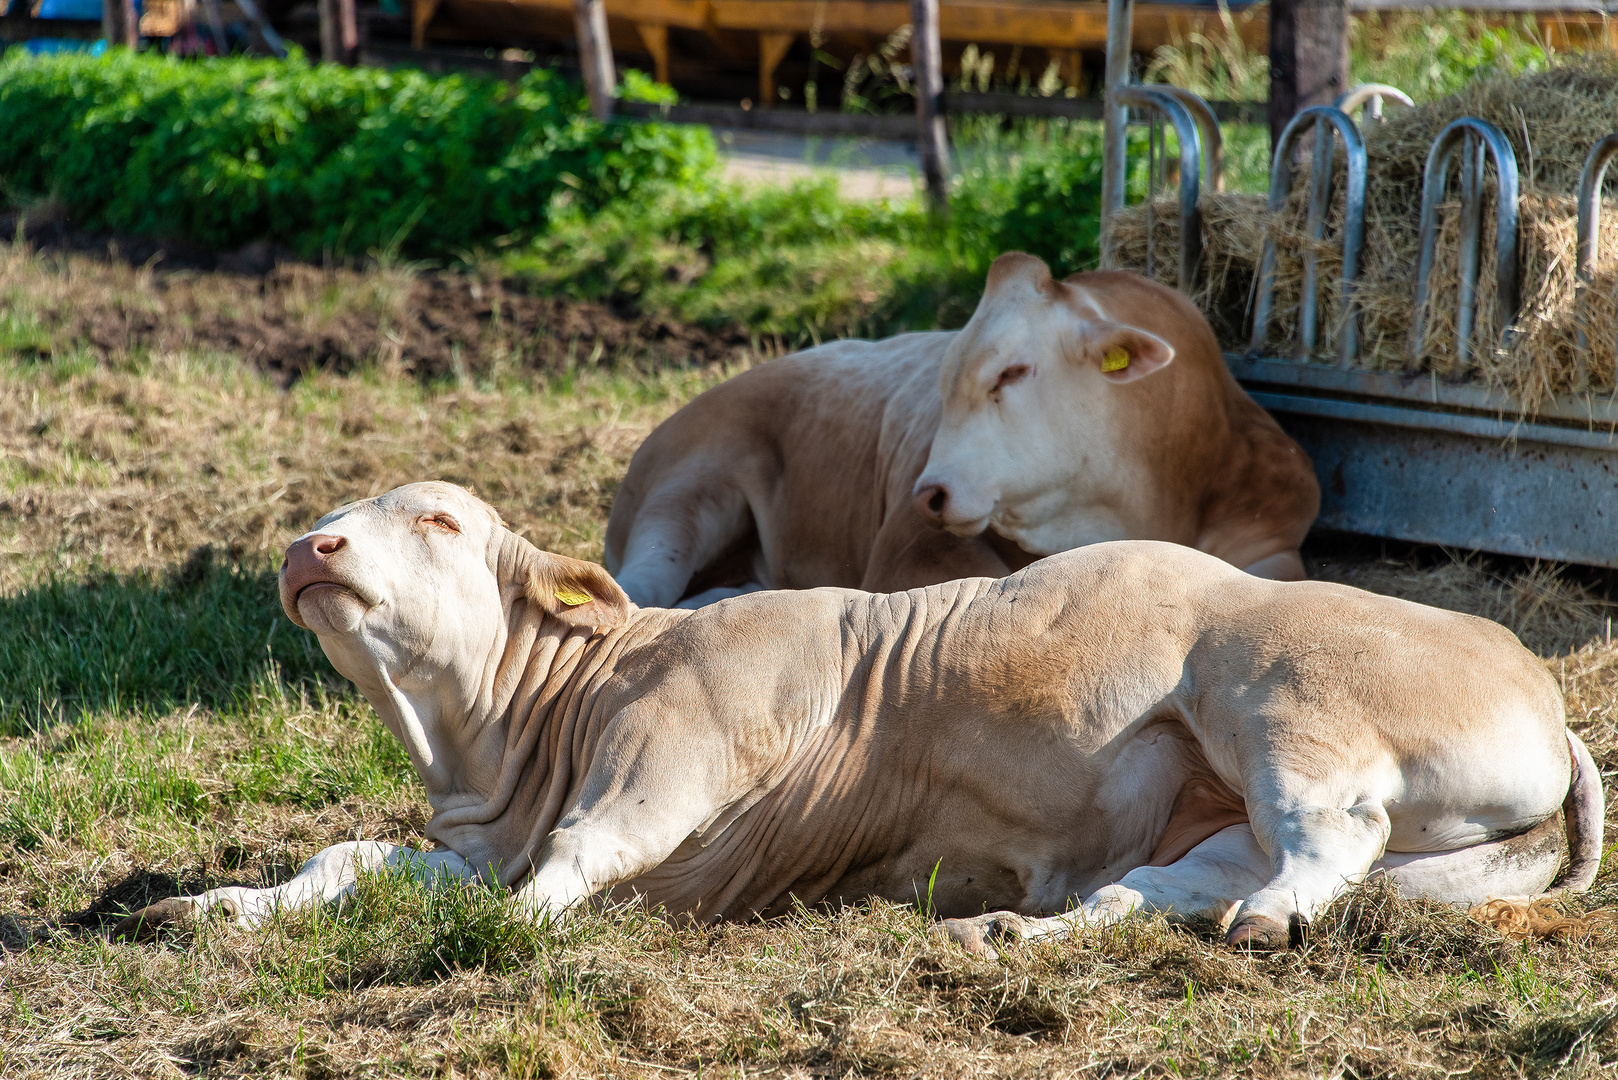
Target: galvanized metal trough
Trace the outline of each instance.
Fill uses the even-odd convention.
[[[1271,208],[1278,208],[1291,187],[1294,149],[1307,130],[1315,135],[1308,229],[1321,237],[1331,194],[1331,158],[1339,141],[1348,155],[1342,294],[1346,316],[1337,364],[1309,362],[1316,332],[1315,289],[1305,287],[1301,316],[1302,358],[1266,356],[1273,295],[1274,255],[1268,243],[1260,270],[1250,351],[1226,356],[1234,376],[1309,453],[1322,488],[1321,526],[1374,536],[1618,568],[1618,397],[1566,396],[1538,409],[1529,423],[1521,402],[1502,392],[1413,372],[1423,349],[1426,279],[1436,241],[1436,209],[1452,172],[1459,172],[1462,234],[1458,356],[1464,371],[1472,341],[1485,169],[1492,163],[1497,179],[1496,334],[1509,334],[1518,296],[1516,165],[1509,143],[1496,128],[1477,118],[1461,118],[1445,128],[1429,150],[1421,212],[1422,252],[1407,374],[1374,372],[1351,367],[1358,350],[1353,293],[1365,198],[1365,146],[1348,111],[1363,106],[1367,121],[1380,119],[1383,100],[1409,103],[1394,87],[1367,86],[1345,93],[1334,106],[1309,109],[1295,118],[1280,138],[1272,166]],[[1181,285],[1190,288],[1201,254],[1200,215],[1194,206],[1203,150],[1219,153],[1195,128],[1196,109],[1179,91],[1171,104],[1129,83],[1126,46],[1108,44],[1104,219],[1124,206],[1126,106],[1153,105],[1175,125],[1181,150],[1182,210]],[[1618,152],[1618,133],[1592,147],[1581,181],[1577,265],[1582,288],[1595,277],[1602,176]],[[1128,42],[1132,0],[1109,0],[1109,30]]]

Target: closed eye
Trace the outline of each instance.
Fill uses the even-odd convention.
[[[462,531],[457,521],[450,515],[446,513],[440,513],[425,516],[418,520],[420,524],[436,527],[452,534],[458,534]]]
[[[996,395],[1005,387],[1025,379],[1031,372],[1030,366],[1026,364],[1015,364],[1008,367],[1001,372],[991,392],[991,396]]]

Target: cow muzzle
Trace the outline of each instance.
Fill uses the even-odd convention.
[[[924,477],[914,486],[912,504],[916,512],[933,528],[946,530],[955,535],[966,537],[976,536],[988,526],[988,516],[974,517],[962,517],[959,513],[959,501],[953,498],[950,489],[942,483],[930,481]]]
[[[341,633],[355,630],[369,605],[332,565],[333,558],[350,547],[347,538],[338,535],[317,533],[302,537],[289,546],[279,577],[281,599],[284,610],[293,622],[319,633]]]

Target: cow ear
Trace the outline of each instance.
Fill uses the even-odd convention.
[[[1002,254],[993,261],[986,277],[985,296],[1019,283],[1042,292],[1052,292],[1054,283],[1049,268],[1045,262],[1037,257],[1026,253],[1013,251]]]
[[[632,609],[631,601],[609,574],[599,565],[549,553],[539,553],[542,557],[531,560],[526,589],[528,598],[553,616],[570,625],[610,628],[623,625]]]
[[[1111,323],[1097,324],[1086,324],[1079,336],[1073,358],[1076,362],[1094,364],[1108,380],[1119,383],[1132,382],[1165,368],[1174,358],[1174,348],[1161,338],[1138,328]]]

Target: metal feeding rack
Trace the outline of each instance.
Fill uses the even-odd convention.
[[[1486,120],[1463,116],[1436,137],[1426,159],[1420,221],[1420,256],[1407,370],[1398,373],[1356,369],[1360,345],[1355,297],[1366,197],[1366,144],[1350,112],[1362,108],[1366,121],[1380,120],[1384,101],[1411,102],[1394,87],[1373,84],[1355,88],[1327,105],[1303,110],[1285,127],[1274,149],[1268,207],[1278,211],[1289,197],[1300,139],[1314,136],[1306,228],[1312,239],[1324,239],[1333,192],[1333,156],[1343,147],[1344,214],[1335,239],[1342,247],[1338,362],[1312,362],[1318,328],[1315,256],[1305,253],[1297,357],[1270,355],[1268,336],[1274,313],[1275,249],[1267,239],[1259,272],[1249,349],[1225,356],[1234,376],[1310,455],[1322,489],[1321,525],[1362,534],[1618,568],[1618,399],[1588,393],[1589,338],[1581,327],[1577,344],[1578,393],[1565,395],[1529,413],[1517,398],[1472,381],[1444,379],[1417,370],[1426,346],[1427,284],[1436,253],[1439,205],[1458,172],[1460,203],[1460,286],[1457,307],[1457,367],[1463,376],[1472,363],[1486,173],[1491,165],[1496,179],[1495,341],[1509,340],[1518,302],[1517,162],[1508,139]],[[1197,279],[1202,255],[1201,176],[1222,173],[1217,128],[1206,105],[1184,90],[1129,82],[1130,0],[1109,0],[1103,187],[1103,219],[1123,208],[1127,170],[1125,133],[1132,108],[1153,126],[1152,153],[1158,153],[1157,125],[1167,119],[1179,142],[1180,219],[1179,282],[1189,291]],[[1580,312],[1596,271],[1602,180],[1618,151],[1617,132],[1591,148],[1580,181],[1576,262]],[[1153,229],[1147,223],[1147,260],[1153,263]]]

